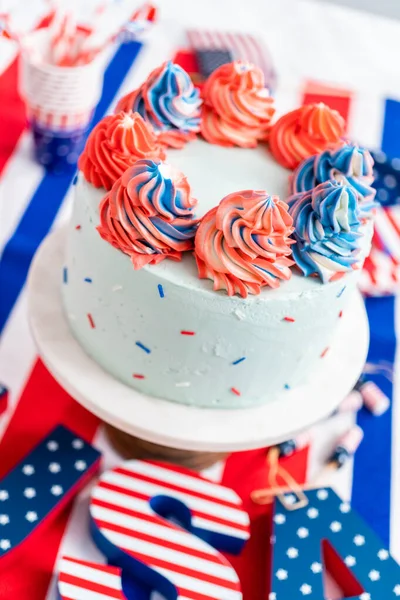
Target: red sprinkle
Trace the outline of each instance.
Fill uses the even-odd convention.
[[[325,357],[325,356],[329,350],[329,347],[326,347],[323,351],[320,356],[321,358]]]
[[[239,390],[237,388],[233,387],[231,388],[231,392],[238,396],[242,395],[241,394]]]
[[[81,229],[81,225],[77,225],[75,228],[76,230],[80,230]]]
[[[145,376],[141,374],[138,374],[134,373],[133,376],[134,378],[139,379],[145,379]]]
[[[183,330],[182,329],[180,333],[183,335],[187,335],[191,336],[195,335],[195,332],[191,331]]]
[[[92,316],[89,312],[87,315],[91,328],[95,328],[96,327]]]
[[[342,318],[343,314],[343,313],[342,309],[339,314],[339,318]]]
[[[295,322],[295,319],[294,318],[289,316],[285,316],[283,320],[289,322]]]

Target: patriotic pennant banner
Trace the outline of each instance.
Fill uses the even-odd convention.
[[[274,515],[274,542],[272,572],[272,590],[268,600],[299,600],[304,597],[313,600],[321,600],[326,597],[324,586],[324,572],[327,568],[340,586],[346,598],[353,600],[390,600],[400,596],[400,567],[394,560],[376,535],[350,507],[348,503],[342,501],[331,488],[322,488],[305,492],[307,503],[303,508],[295,508],[296,497],[287,495],[284,503],[276,499]]]
[[[63,507],[83,486],[99,467],[100,453],[65,427],[60,426],[55,429],[33,450],[5,477],[0,482],[0,570],[6,569],[9,564],[4,562],[6,558],[15,558],[18,549],[24,542],[38,527],[43,525],[50,517],[54,518]]]
[[[96,544],[112,563],[124,568],[134,577],[161,593],[169,600],[194,598],[214,600],[225,597],[239,600],[241,596],[238,576],[229,563],[215,548],[235,553],[239,552],[249,536],[249,518],[235,492],[187,470],[165,464],[133,460],[103,474],[92,492],[90,507],[92,536]],[[183,528],[173,525],[166,517],[182,524]]]

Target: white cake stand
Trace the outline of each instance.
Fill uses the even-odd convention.
[[[29,274],[28,287],[30,324],[40,354],[48,369],[65,390],[90,411],[112,426],[131,435],[155,444],[183,450],[202,452],[227,452],[259,448],[277,443],[289,438],[331,414],[355,383],[365,364],[369,339],[368,322],[362,298],[356,293],[339,324],[336,336],[326,357],[322,360],[308,385],[284,391],[279,399],[256,408],[231,410],[195,408],[145,395],[116,380],[88,356],[73,336],[63,311],[60,288],[65,231],[59,230],[48,236],[36,254]]]

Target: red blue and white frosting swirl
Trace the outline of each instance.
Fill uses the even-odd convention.
[[[264,76],[260,68],[250,63],[242,61],[237,61],[222,65],[211,74],[205,83],[202,92],[204,103],[202,111],[201,132],[204,138],[210,143],[227,146],[255,147],[259,140],[265,140],[270,127],[270,122],[275,112],[274,101],[265,85]]]
[[[316,273],[324,283],[338,278],[344,273],[360,267],[360,255],[363,233],[360,229],[362,224],[362,217],[356,191],[353,187],[336,181],[327,181],[306,192],[299,193],[289,198],[289,213],[293,219],[294,230],[293,235],[296,243],[293,247],[293,257],[297,265],[307,277]]]
[[[158,160],[141,159],[125,171],[102,201],[99,208],[100,224],[97,228],[102,238],[119,250],[130,256],[135,269],[139,269],[148,264],[156,264],[166,258],[180,260],[183,252],[192,249],[198,222],[194,217],[193,210],[198,202],[192,197],[189,184],[183,174],[169,165]]]
[[[305,159],[329,148],[340,144],[345,132],[345,121],[339,113],[322,103],[305,105],[285,114],[276,121],[271,128],[268,140],[271,152],[276,160],[283,166],[289,169],[294,169]]]
[[[117,110],[138,112],[146,121],[150,123],[157,134],[160,142],[168,146],[180,148],[189,140],[194,138],[200,129],[200,108],[202,103],[198,90],[194,87],[189,75],[180,66],[169,61],[152,71],[145,82],[137,89],[123,97],[117,105]]]
[[[279,287],[281,280],[288,280],[291,276],[290,266],[294,264],[290,258],[293,241],[289,238],[293,230],[292,219],[288,213],[288,206],[276,196],[270,196],[264,191],[245,190],[233,193],[223,198],[218,206],[210,210],[202,219],[195,238],[195,254],[200,278],[214,280],[214,290],[226,290],[229,296],[238,294],[245,298],[249,294],[259,294],[262,286]]]
[[[348,143],[338,148],[324,151],[320,154],[310,157],[302,162],[294,172],[291,178],[291,190],[293,194],[310,190],[317,185],[326,181],[339,181],[354,188],[365,212],[368,205],[372,209],[376,190],[371,186],[374,180],[373,171],[373,159],[369,151],[352,143]]]
[[[99,122],[89,135],[85,148],[78,161],[79,168],[83,173],[86,180],[96,188],[103,187],[107,190],[111,189],[114,183],[128,167],[132,166],[140,158],[165,159],[164,147],[159,143],[155,134],[150,125],[144,121],[138,113],[119,112],[118,114],[106,116]]]

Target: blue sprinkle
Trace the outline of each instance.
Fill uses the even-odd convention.
[[[290,389],[290,385],[286,384],[284,385],[284,389],[289,390]]]
[[[88,283],[92,283],[92,279],[90,278],[85,278],[84,281]]]
[[[244,361],[245,359],[246,361],[246,357],[242,357],[238,359],[237,360],[232,362],[231,364],[234,365],[236,365]]]
[[[68,282],[68,271],[67,267],[64,267],[63,270],[63,280],[64,284],[67,284]]]
[[[78,175],[75,175],[74,179],[73,177],[72,185],[76,185],[78,180]]]
[[[147,353],[150,354],[151,352],[151,350],[143,344],[137,340],[136,345]]]
[[[158,293],[159,291],[160,298],[164,298],[165,296],[163,286],[160,284],[158,284]]]
[[[337,295],[337,299],[338,297],[339,299],[345,290],[346,288],[346,284]]]

